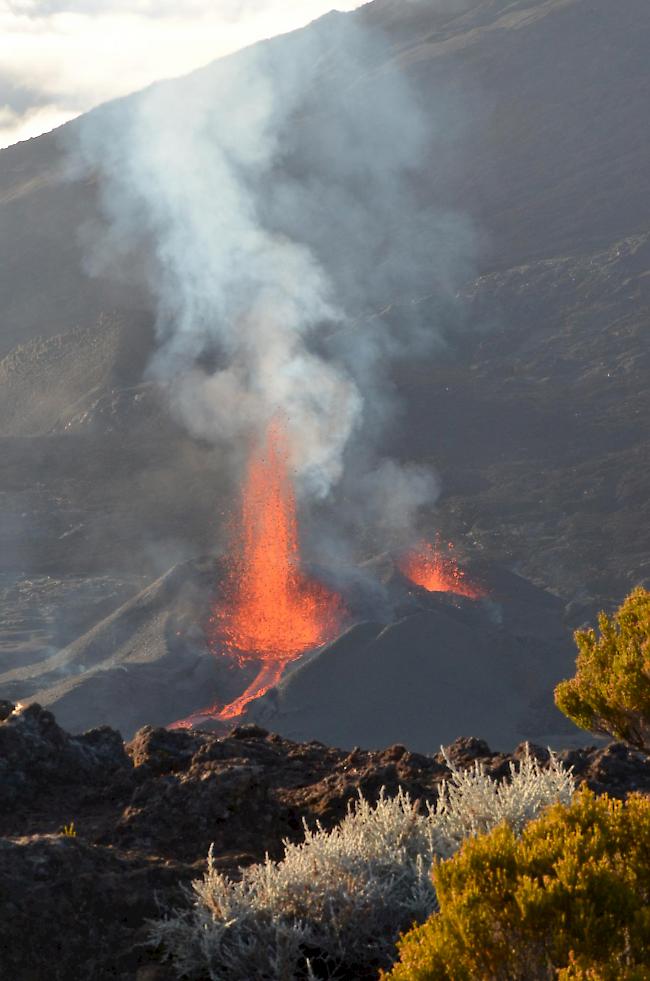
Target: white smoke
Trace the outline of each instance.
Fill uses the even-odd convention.
[[[192,434],[217,443],[238,444],[278,412],[287,421],[301,495],[321,501],[352,472],[363,493],[368,519],[398,527],[436,495],[436,481],[421,469],[382,461],[372,448],[395,407],[389,372],[394,359],[425,350],[436,338],[435,326],[416,317],[416,307],[395,321],[369,314],[387,303],[437,292],[452,294],[470,242],[466,227],[455,216],[421,209],[414,175],[432,152],[442,117],[418,105],[402,73],[390,67],[387,43],[350,16],[331,15],[305,31],[257,46],[176,82],[159,84],[134,97],[103,108],[86,117],[82,138],[84,161],[101,175],[102,200],[111,227],[88,260],[93,269],[154,248],[147,276],[157,304],[158,349],[149,372],[167,383],[173,406]],[[355,447],[363,447],[363,468],[354,460]]]

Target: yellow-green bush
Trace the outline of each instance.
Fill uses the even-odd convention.
[[[613,736],[643,750],[650,750],[650,592],[640,587],[628,596],[612,618],[601,612],[599,618],[599,636],[593,629],[576,631],[575,638],[578,649],[575,678],[559,683],[555,691],[555,701],[560,710],[581,728]]]
[[[569,806],[555,805],[526,827],[519,839],[507,825],[466,841],[455,856],[434,866],[433,878],[441,911],[410,931],[399,942],[400,961],[382,978],[398,981],[594,981],[650,981],[650,800],[635,794],[625,803],[605,797],[597,798],[585,788]]]

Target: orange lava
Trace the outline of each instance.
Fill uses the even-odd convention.
[[[226,645],[240,656],[257,655],[266,661],[286,662],[329,639],[339,624],[341,611],[340,600],[319,584],[308,580],[301,572],[295,498],[289,471],[289,449],[286,435],[278,422],[272,422],[268,429],[264,443],[253,455],[248,466],[235,541],[235,554],[225,592],[228,601],[216,613],[214,623]]]
[[[276,419],[268,426],[264,443],[256,448],[248,464],[239,511],[234,525],[229,569],[220,600],[209,622],[210,645],[217,656],[227,653],[241,664],[249,661],[258,665],[258,672],[243,694],[225,706],[212,705],[170,725],[171,729],[192,728],[213,719],[230,720],[238,718],[250,703],[263,695],[278,683],[287,665],[305,652],[331,640],[339,630],[345,611],[341,599],[321,584],[308,578],[300,569],[300,554],[295,497],[289,469],[289,443],[283,427]]]
[[[259,672],[243,694],[223,708],[218,713],[218,717],[223,720],[235,719],[240,716],[251,702],[263,696],[280,681],[287,661],[270,661],[262,664]]]
[[[479,599],[485,595],[485,591],[477,585],[469,581],[452,554],[454,547],[452,542],[447,544],[447,554],[443,554],[439,542],[433,544],[421,542],[400,559],[399,570],[412,582],[431,592],[447,592],[473,599]]]
[[[330,640],[337,633],[343,614],[341,600],[319,583],[311,580],[301,572],[295,497],[289,469],[289,445],[284,429],[276,419],[269,426],[263,444],[256,449],[248,464],[238,518],[234,529],[233,556],[224,591],[224,599],[217,608],[211,622],[214,641],[241,662],[253,660],[262,662],[258,676],[241,696],[218,713],[223,720],[239,716],[249,703],[263,694],[278,682],[287,664],[306,651]]]

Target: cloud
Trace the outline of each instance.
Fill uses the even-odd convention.
[[[63,12],[90,15],[104,14],[109,10],[113,13],[127,13],[145,17],[157,18],[186,16],[207,16],[213,8],[202,0],[113,0],[112,4],[103,0],[77,0],[73,3],[62,0],[11,0],[3,6],[15,16],[25,16],[33,19],[46,18],[54,14]],[[234,20],[258,11],[269,5],[267,0],[220,0],[219,15],[224,20]]]
[[[56,128],[71,120],[76,114],[54,104],[45,106],[37,106],[31,107],[19,113],[12,109],[8,104],[0,105],[0,147],[8,146],[20,141],[27,140]]]
[[[61,125],[77,114],[72,108],[61,105],[36,87],[32,88],[0,73],[0,147],[21,140],[25,140]]]
[[[329,11],[332,0],[301,0],[300,4],[283,0],[220,0],[219,5],[200,0],[76,0],[0,0],[0,48],[2,52],[0,75],[0,147],[53,128],[100,103],[137,90],[158,79],[177,76],[265,37],[292,30]],[[363,0],[335,0],[336,9],[349,10],[360,6]]]

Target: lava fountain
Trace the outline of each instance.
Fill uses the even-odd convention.
[[[340,598],[301,571],[295,496],[289,468],[290,449],[286,431],[276,419],[269,425],[264,442],[255,449],[248,464],[238,516],[233,528],[232,558],[223,591],[223,600],[218,603],[210,622],[212,648],[221,647],[241,663],[251,660],[261,662],[259,673],[243,694],[218,712],[219,718],[230,719],[240,715],[249,703],[262,695],[278,682],[287,664],[305,652],[332,639],[338,631],[344,612]]]
[[[443,553],[439,540],[434,544],[421,542],[404,555],[398,563],[399,569],[406,578],[430,592],[447,592],[473,599],[479,599],[485,595],[485,591],[479,586],[469,581],[465,573],[459,566],[453,554],[454,546],[451,542],[447,544],[447,554]]]

